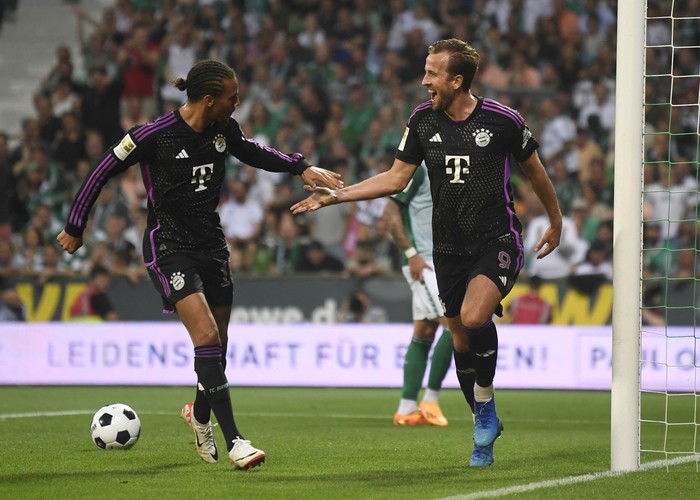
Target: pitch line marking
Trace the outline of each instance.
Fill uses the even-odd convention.
[[[600,479],[621,476],[635,471],[603,471],[583,475],[564,477],[564,478],[531,483],[501,488],[494,490],[477,492],[465,495],[459,495],[442,498],[438,500],[476,500],[486,498],[493,498],[538,490],[542,489],[593,481]],[[700,461],[700,456],[696,455],[690,455],[688,456],[678,457],[671,459],[667,459],[646,463],[641,465],[639,471],[644,471],[686,463],[694,461]]]
[[[0,413],[0,421],[10,419],[65,416],[82,415],[92,415],[96,410],[83,409],[73,410],[40,411],[30,412]],[[286,413],[264,412],[236,412],[236,415],[269,418],[306,418],[313,415],[307,413]],[[349,419],[378,420],[391,420],[391,416],[384,415],[333,413],[327,413],[322,416],[326,418]],[[179,411],[155,411],[138,411],[138,415],[174,415],[179,417]],[[590,424],[590,422],[580,422],[571,420],[555,421],[555,423],[576,424]],[[458,422],[471,422],[471,418],[463,417],[452,417],[451,420]],[[540,422],[540,420],[524,419],[518,419],[517,422]],[[317,413],[312,416],[319,416]],[[552,421],[545,421],[551,424]],[[513,418],[508,420],[512,422]]]

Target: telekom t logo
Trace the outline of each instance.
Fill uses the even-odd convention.
[[[210,180],[213,172],[214,164],[210,163],[208,164],[200,165],[192,167],[192,174],[193,172],[191,183],[197,185],[195,192],[206,190],[205,181]]]
[[[463,183],[466,181],[462,177],[462,175],[469,175],[470,158],[469,156],[449,155],[445,155],[446,170],[446,174],[454,176],[449,182],[452,183]]]

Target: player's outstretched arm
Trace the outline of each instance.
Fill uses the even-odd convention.
[[[314,211],[326,206],[339,203],[379,198],[402,191],[408,184],[415,171],[417,166],[399,160],[395,160],[390,170],[366,179],[359,183],[339,189],[331,189],[323,187],[304,186],[306,190],[312,192],[311,196],[293,205],[290,209],[294,215],[310,211]]]
[[[559,246],[562,230],[562,216],[555,189],[536,151],[529,158],[521,163],[523,170],[530,180],[534,190],[546,210],[549,219],[550,225],[534,249],[536,253],[542,250],[536,257],[540,259],[546,256]]]
[[[303,171],[300,176],[305,184],[315,189],[318,183],[331,189],[338,189],[343,188],[344,184],[341,178],[341,174],[318,167],[310,166]]]

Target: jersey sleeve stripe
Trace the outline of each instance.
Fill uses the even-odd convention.
[[[79,195],[69,216],[69,222],[76,226],[81,227],[83,220],[87,218],[87,212],[91,205],[90,200],[97,197],[102,185],[104,184],[109,172],[117,163],[116,159],[109,153],[98,166],[89,178],[85,185],[81,190]]]
[[[295,163],[297,160],[294,158],[273,148],[264,145],[260,145],[262,149],[271,153],[285,161],[289,163]]]
[[[423,102],[425,103],[420,104],[415,108],[410,116],[408,121],[410,122],[414,115],[419,112],[427,108],[431,107],[431,102],[429,101]]]
[[[176,123],[177,119],[173,111],[170,113],[163,116],[151,123],[144,125],[136,130],[133,135],[137,140],[141,140],[151,134],[166,127]]]
[[[485,99],[482,108],[483,109],[495,112],[501,114],[510,118],[520,127],[525,123],[521,116],[516,112],[510,108],[506,107],[495,101],[489,99]]]

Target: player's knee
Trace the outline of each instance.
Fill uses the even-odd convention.
[[[463,308],[460,312],[460,317],[462,325],[465,329],[470,330],[477,330],[483,326],[491,320],[490,316],[485,316],[477,311],[472,309],[465,309]]]
[[[209,345],[213,345],[220,344],[220,340],[218,330],[214,325],[198,329],[192,332],[192,339],[195,346]]]

